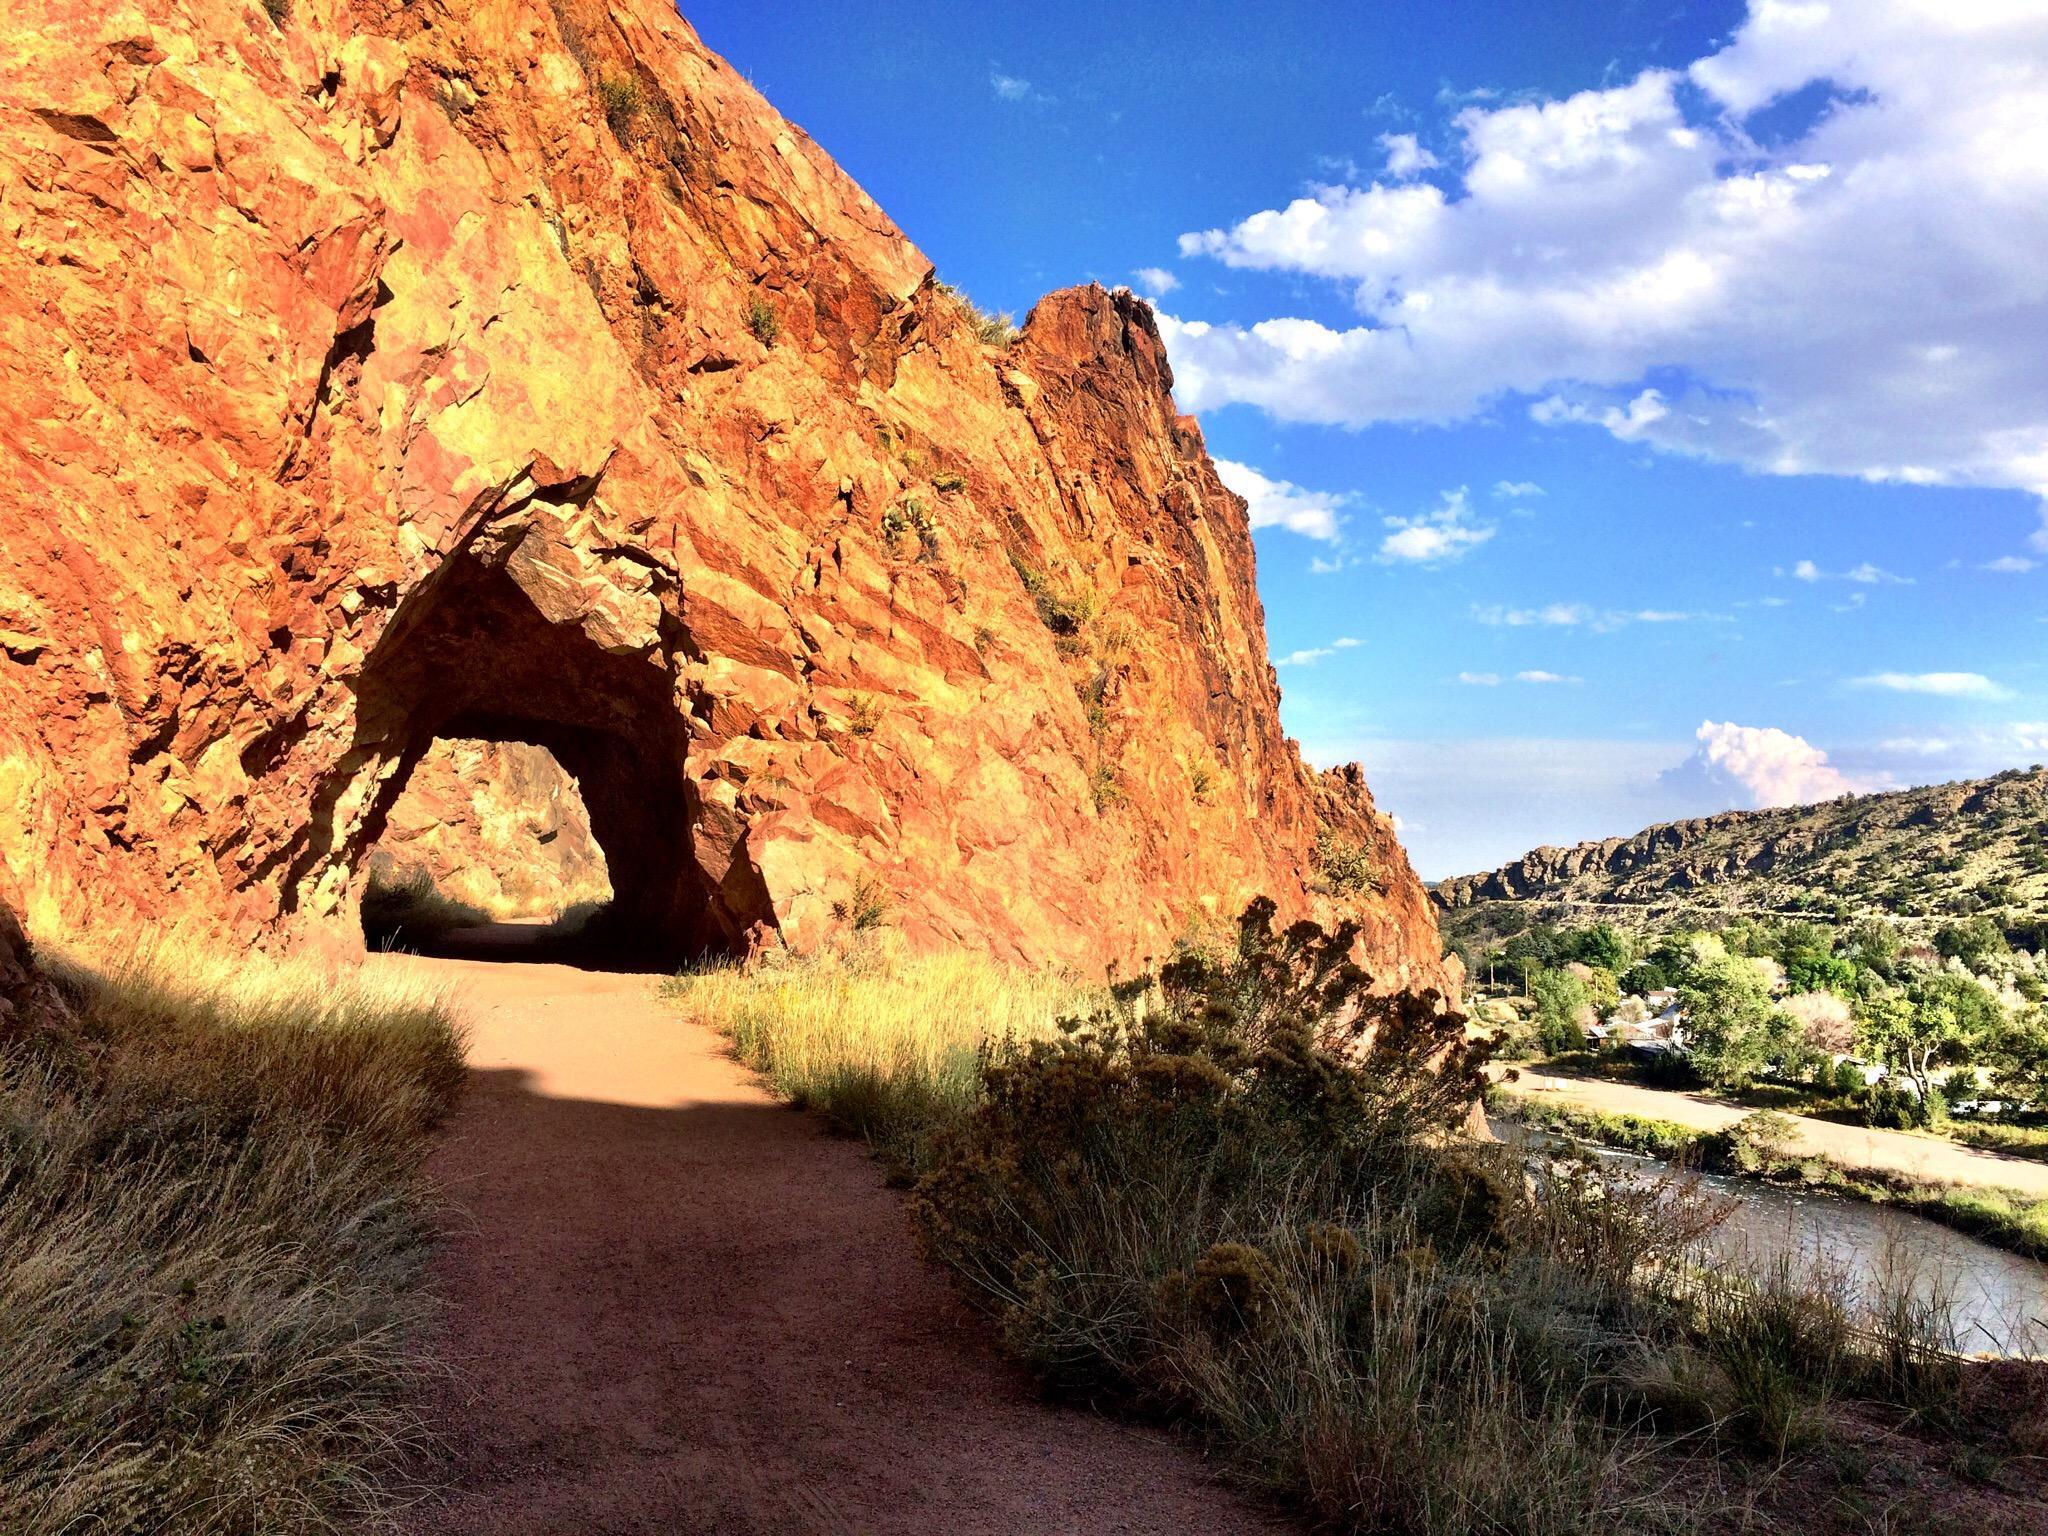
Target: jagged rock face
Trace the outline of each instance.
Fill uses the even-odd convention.
[[[1149,310],[1127,294],[1073,289],[1042,300],[1014,346],[991,345],[880,209],[656,0],[455,0],[436,6],[297,0],[281,27],[256,6],[149,0],[109,8],[35,0],[0,21],[0,456],[0,845],[32,912],[200,916],[245,939],[349,934],[366,862],[414,765],[443,737],[543,745],[579,782],[621,906],[680,951],[821,942],[864,881],[911,940],[1090,970],[1152,958],[1192,923],[1271,893],[1287,915],[1355,911],[1384,983],[1444,985],[1435,923],[1396,840],[1355,773],[1316,779],[1281,734],[1245,515],[1170,397],[1171,375]],[[1319,827],[1373,859],[1380,891],[1324,898],[1306,886]]]
[[[1963,915],[1987,904],[2026,910],[2048,900],[2048,769],[2036,768],[1974,781],[1841,798],[1815,805],[1730,812],[1650,827],[1630,838],[1611,838],[1566,848],[1542,847],[1495,871],[1441,881],[1432,890],[1436,903],[1452,913],[1500,902],[1655,906],[1675,896],[1716,893],[1752,910],[1794,905]],[[1917,887],[1935,873],[1942,876],[1932,890]],[[1997,899],[1973,894],[1988,886]]]
[[[403,791],[390,809],[368,862],[372,875],[398,883],[414,870],[425,876],[440,893],[502,919],[554,918],[578,903],[603,904],[612,896],[607,870],[576,783],[546,749],[520,741],[458,739],[438,739],[408,774]]]

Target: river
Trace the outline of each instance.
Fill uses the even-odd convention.
[[[1795,1261],[1840,1267],[1868,1288],[1887,1272],[1912,1275],[1916,1295],[1947,1294],[1958,1349],[1972,1353],[2048,1357],[2048,1265],[2003,1250],[1923,1218],[1888,1208],[1741,1179],[1707,1176],[1701,1182],[1733,1203],[1733,1213],[1707,1242],[1718,1256],[1739,1264],[1762,1264],[1790,1255]],[[1660,1160],[1604,1148],[1585,1149],[1636,1177],[1659,1178],[1678,1171]],[[1556,1139],[1510,1122],[1493,1121],[1493,1132],[1509,1145],[1556,1145]]]

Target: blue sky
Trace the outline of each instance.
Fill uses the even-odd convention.
[[[1565,0],[1539,10],[1473,3],[886,5],[706,0],[684,6],[700,33],[856,176],[951,280],[987,306],[1024,312],[1044,290],[1091,279],[1148,291],[1161,313],[1184,405],[1197,410],[1227,478],[1251,500],[1286,724],[1318,764],[1358,758],[1427,878],[1491,867],[1537,844],[1628,833],[1655,819],[1960,777],[2048,758],[2048,7],[2035,0],[1760,0],[1750,4]]]

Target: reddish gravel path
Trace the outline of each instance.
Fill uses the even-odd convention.
[[[472,1089],[434,1164],[459,1211],[436,1263],[437,1291],[451,1301],[441,1348],[455,1375],[435,1411],[452,1447],[451,1494],[412,1517],[416,1533],[659,1533],[663,1536],[1071,1536],[1280,1532],[1292,1528],[1217,1484],[1193,1452],[1159,1433],[1041,1404],[934,1272],[915,1259],[900,1202],[862,1151],[767,1097],[708,1032],[652,998],[652,980],[548,965],[379,957],[453,987],[472,1026]]]

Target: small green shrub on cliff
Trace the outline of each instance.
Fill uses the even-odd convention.
[[[1384,883],[1377,864],[1369,848],[1326,828],[1318,832],[1315,847],[1315,882],[1318,887],[1334,894],[1348,895],[1380,890]]]
[[[1013,552],[1010,556],[1011,564],[1026,592],[1032,599],[1041,623],[1060,640],[1077,638],[1095,617],[1098,605],[1094,593],[1090,590],[1068,593],[1055,588],[1045,573],[1030,565]]]
[[[597,94],[607,122],[615,135],[624,143],[630,143],[637,129],[637,120],[645,107],[644,95],[638,79],[631,75],[605,75],[598,81]]]
[[[1119,772],[1114,764],[1098,761],[1091,771],[1088,782],[1091,802],[1099,815],[1125,803],[1128,797]]]
[[[950,284],[939,282],[934,285],[939,294],[955,302],[964,314],[977,339],[982,345],[1006,347],[1014,343],[1019,334],[1012,315],[1007,312],[992,313],[982,309],[965,294]]]
[[[750,331],[763,347],[773,347],[781,334],[781,322],[774,309],[763,296],[755,295],[750,299],[746,314],[746,322]]]

